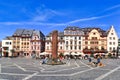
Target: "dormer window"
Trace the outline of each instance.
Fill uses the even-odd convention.
[[[94,35],[96,35],[95,31],[93,34]]]

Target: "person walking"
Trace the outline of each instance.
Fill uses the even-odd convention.
[[[99,55],[97,58],[97,66],[100,66],[101,63],[101,59]]]
[[[92,61],[91,57],[88,58],[89,64],[93,63],[92,62]]]

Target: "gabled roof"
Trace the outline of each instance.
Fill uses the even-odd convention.
[[[106,31],[101,29],[102,28],[94,28],[96,27],[91,28],[87,27],[89,28],[82,28],[83,33],[84,31],[84,36],[88,36],[90,32],[94,29],[96,29],[100,34],[101,32],[101,37],[103,37],[107,36],[107,32]]]

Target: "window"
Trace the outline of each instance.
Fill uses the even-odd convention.
[[[79,37],[79,40],[81,40],[81,37]]]
[[[75,41],[77,38],[78,37],[75,37]]]
[[[19,48],[19,46],[16,47]]]
[[[94,42],[90,42],[90,44],[94,44]]]
[[[77,46],[75,46],[74,48],[76,51],[77,47]]]
[[[98,42],[95,42],[95,44],[98,44]]]
[[[59,48],[62,49],[62,46]]]
[[[72,41],[70,41],[70,44],[72,44]]]
[[[87,40],[86,42],[85,40],[85,44],[88,44]]]
[[[115,37],[113,37],[113,40],[115,40]]]
[[[109,47],[110,51],[112,50],[111,46],[110,49]]]
[[[79,41],[79,44],[81,44],[81,41]]]
[[[109,42],[110,45],[112,45],[112,42]]]
[[[115,47],[113,47],[113,50],[115,50]]]
[[[46,43],[49,44],[49,42]]]
[[[76,40],[75,43],[76,44],[77,44]]]
[[[110,40],[113,40],[111,39],[113,38],[109,37]]]
[[[97,37],[92,37],[92,40],[97,40]]]
[[[70,47],[71,49],[72,51],[72,46]]]
[[[115,42],[113,42],[113,45],[115,45]]]
[[[66,44],[68,44],[68,41],[66,41]]]
[[[49,46],[47,46],[47,50],[49,50]]]
[[[111,35],[114,35],[112,32]]]
[[[93,34],[94,35],[96,35],[95,31]]]
[[[7,45],[9,45],[9,42],[4,43]]]

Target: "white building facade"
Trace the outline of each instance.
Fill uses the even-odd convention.
[[[13,42],[12,40],[2,40],[2,56],[7,57],[12,56],[12,51],[11,51],[13,48],[13,44],[12,46]]]
[[[83,38],[84,37],[82,37],[84,33],[83,32],[79,27],[68,27],[64,29],[64,42],[65,40],[64,47],[65,47],[64,50],[64,54],[73,55],[78,55],[82,54],[83,47],[82,49],[82,47],[83,43],[82,45],[83,40],[82,42]]]
[[[114,26],[111,26],[110,30],[108,31],[107,40],[107,49],[109,53],[110,51],[110,53],[117,50],[118,44],[118,37],[116,32],[114,28]]]

